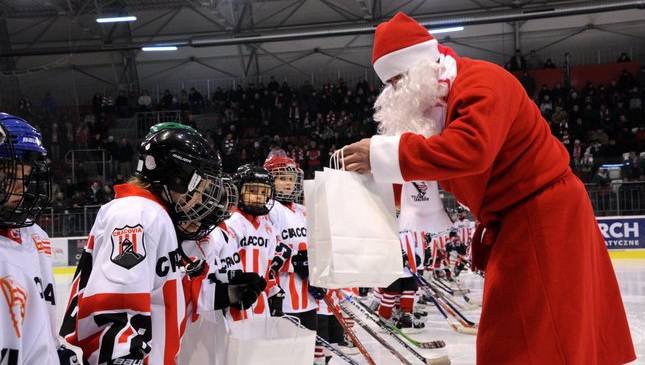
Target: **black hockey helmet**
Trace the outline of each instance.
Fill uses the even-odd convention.
[[[179,124],[152,130],[139,147],[139,159],[135,175],[151,185],[152,192],[161,197],[168,205],[170,215],[175,225],[179,238],[187,240],[204,237],[218,224],[229,216],[229,208],[235,205],[237,198],[237,192],[231,181],[222,173],[221,160],[219,153],[211,148],[204,137],[193,128]]]
[[[268,214],[274,204],[274,186],[273,179],[269,172],[264,168],[250,164],[246,164],[239,167],[233,178],[235,184],[239,193],[239,197],[238,208],[243,212],[255,216],[259,216]]]

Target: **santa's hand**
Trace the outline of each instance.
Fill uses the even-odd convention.
[[[369,155],[370,151],[370,139],[366,138],[358,142],[343,147],[343,163],[346,171],[354,171],[362,174],[369,173],[371,170]]]

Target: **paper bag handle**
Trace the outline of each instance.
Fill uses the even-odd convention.
[[[330,157],[329,165],[331,169],[341,170],[345,171],[344,154],[344,147],[339,150],[336,150]]]

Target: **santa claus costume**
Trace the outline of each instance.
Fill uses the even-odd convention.
[[[373,62],[375,70],[383,82],[391,81],[377,100],[375,118],[380,124],[381,135],[346,147],[345,160],[349,170],[366,171],[356,166],[358,147],[365,151],[369,142],[369,167],[376,181],[395,183],[422,180],[435,180],[468,208],[484,228],[478,228],[473,244],[473,264],[486,272],[482,313],[477,340],[477,365],[625,364],[636,358],[615,274],[583,183],[570,171],[568,151],[551,133],[548,125],[517,79],[500,67],[487,62],[457,56],[451,49],[439,45],[423,26],[400,12],[393,19],[378,26],[374,39]]]

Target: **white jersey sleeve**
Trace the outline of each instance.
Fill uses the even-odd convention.
[[[59,363],[56,350],[58,342],[54,331],[56,298],[51,263],[51,247],[47,236],[37,225],[25,228],[10,230],[10,238],[4,236],[0,237],[0,364],[18,365],[36,364],[55,365]]]

